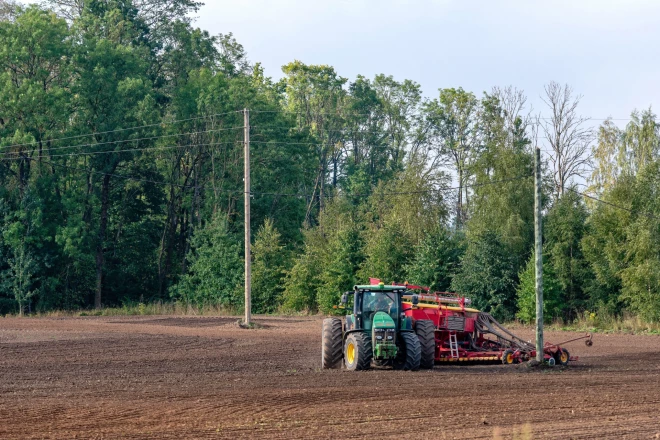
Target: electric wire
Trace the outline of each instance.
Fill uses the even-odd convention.
[[[287,133],[291,130],[295,130],[295,127],[287,127],[271,126],[259,125],[251,124],[251,129],[255,128],[262,129],[264,128],[269,129],[273,129],[273,131],[279,129],[283,133]],[[369,134],[380,133],[384,134],[383,139],[389,137],[392,133],[385,130],[375,129],[370,130],[359,130],[359,134]],[[352,130],[348,129],[340,129],[334,130],[322,129],[319,130],[320,134],[331,134],[329,133],[337,134],[335,133],[350,135]],[[251,136],[266,136],[273,133],[266,133],[252,132],[251,130]],[[544,136],[537,136],[538,139],[549,139],[548,137]],[[343,140],[338,140],[339,143]],[[324,144],[316,144],[319,145],[326,145]]]
[[[386,192],[360,193],[356,193],[344,194],[345,196],[350,197],[391,196],[406,195],[413,195],[438,193],[451,191],[455,191],[460,189],[480,187],[504,183],[526,179],[533,177],[532,175],[522,175],[511,178],[494,181],[464,185],[460,187],[450,187],[433,189],[416,191]],[[255,195],[285,197],[290,197],[307,198],[314,197],[316,193],[312,194],[306,193],[286,193],[264,192],[250,192],[250,194]]]
[[[653,219],[657,218],[652,214],[635,212],[634,210],[625,207],[609,202],[579,191],[571,187],[567,187],[566,189],[591,200],[604,204],[617,209],[622,210],[634,215],[637,214]]]
[[[122,143],[126,143],[159,139],[171,137],[177,137],[210,133],[240,129],[245,128],[242,126],[236,126],[238,127],[233,127],[201,131],[197,132],[190,132],[174,134],[163,135],[133,139],[128,139],[86,144],[62,146],[60,147],[47,148],[48,151],[53,151],[57,150],[78,148],[87,147],[94,147],[102,145],[106,145]],[[20,154],[17,152],[5,151],[0,153],[5,154]]]
[[[238,113],[243,113],[242,109],[233,111],[204,116],[167,121],[163,121],[156,123],[105,131],[55,138],[49,138],[38,141],[0,146],[0,149],[6,149],[24,146],[38,145],[40,143],[51,143],[66,140],[76,139],[90,136],[120,132],[167,125],[195,120],[208,119],[215,117]],[[295,112],[283,110],[250,110],[251,114],[275,113],[294,114],[327,115],[331,115],[338,116],[334,113],[310,112],[312,113],[302,112]],[[587,118],[587,120],[600,121],[612,120],[617,121],[629,121],[633,118]],[[349,113],[348,116],[373,116],[373,113]],[[551,120],[552,118],[543,117],[542,120]],[[239,129],[244,127],[235,127]],[[85,146],[86,144],[80,145]]]
[[[348,113],[314,112],[305,112],[285,110],[250,110],[250,114],[271,113],[280,113],[300,115],[328,116],[374,116],[374,113]],[[590,117],[585,119],[587,121],[604,121],[608,120],[619,121],[629,121],[634,119],[632,118],[592,118]],[[540,117],[539,120],[552,120],[552,117]]]
[[[0,160],[19,160],[25,158],[36,159],[62,157],[91,156],[101,154],[109,154],[129,152],[148,151],[165,151],[173,149],[196,147],[228,145],[242,143],[244,141],[231,141],[229,142],[217,142],[196,144],[176,145],[151,147],[137,148],[120,150],[90,151],[71,153],[48,155],[29,156],[1,157],[0,155]],[[21,154],[19,153],[11,153],[14,154]]]
[[[241,110],[233,111],[205,116],[169,121],[162,121],[158,123],[144,125],[106,131],[100,132],[95,132],[84,134],[65,137],[44,139],[44,140],[26,143],[9,145],[0,147],[1,148],[11,148],[23,146],[35,145],[41,142],[43,143],[74,139],[102,134],[106,134],[143,128],[147,128],[166,125],[181,122],[185,122],[194,120],[205,119],[237,113],[243,113],[242,109]]]
[[[386,192],[385,193],[375,192],[369,194],[346,194],[346,196],[353,197],[364,197],[375,196],[380,197],[404,195],[415,195],[450,191],[454,191],[463,188],[472,188],[497,184],[526,179],[534,176],[524,175],[506,179],[475,184],[470,184],[460,187],[451,187],[428,190],[416,191]],[[40,162],[47,165],[66,169],[88,174],[92,174],[116,177],[121,179],[167,186],[174,186],[186,189],[195,188],[195,185],[184,185],[141,178],[129,175],[110,173],[80,168],[61,164],[57,164],[49,161],[41,160]],[[269,196],[286,197],[309,198],[313,197],[317,194],[301,193],[283,193],[254,191],[250,191],[249,196]],[[246,194],[241,190],[220,190],[219,192],[230,194]],[[24,157],[24,159],[37,162],[37,158]]]
[[[90,170],[61,164],[58,164],[42,160],[41,163],[51,166],[77,171],[82,173],[116,177],[121,179],[145,183],[149,183],[164,186],[173,186],[185,189],[191,189],[197,187],[194,185],[186,185],[141,178],[129,175],[120,174],[103,172],[103,171]],[[244,191],[235,190],[237,191],[229,190],[218,190],[218,192],[227,193],[242,194]],[[26,158],[27,160],[36,161],[36,159],[30,158]]]

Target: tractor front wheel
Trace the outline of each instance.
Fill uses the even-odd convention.
[[[435,351],[436,347],[435,340],[435,326],[431,320],[418,320],[415,324],[415,329],[421,348],[420,369],[431,369],[434,367],[435,359]]]
[[[344,350],[344,358],[346,369],[350,371],[363,370],[370,369],[372,357],[373,356],[371,339],[366,333],[350,333],[346,339]]]
[[[322,369],[335,369],[340,368],[342,356],[342,323],[341,319],[333,318],[328,318],[323,320],[322,333]]]
[[[398,352],[393,365],[396,370],[407,370],[416,371],[420,368],[421,356],[421,347],[420,342],[416,334],[412,332],[401,332],[398,336],[399,345]]]

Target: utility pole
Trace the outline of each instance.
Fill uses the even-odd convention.
[[[245,243],[245,317],[244,324],[248,327],[251,323],[251,239],[250,216],[250,161],[249,110],[244,109],[244,200]]]
[[[536,280],[535,284],[536,300],[536,359],[540,362],[544,361],[543,319],[543,285],[542,224],[541,175],[541,171],[540,148],[537,147],[535,153],[535,210],[534,215],[535,237],[535,268]]]

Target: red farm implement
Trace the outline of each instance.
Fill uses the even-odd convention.
[[[432,322],[435,328],[435,363],[463,363],[495,361],[510,364],[527,361],[536,357],[536,349],[534,344],[517,336],[500,324],[490,314],[468,307],[472,300],[452,293],[442,292],[430,293],[428,287],[405,284],[398,284],[406,289],[402,304],[405,315],[411,318],[413,322],[428,320]],[[578,358],[570,355],[567,349],[563,347],[567,343],[584,339],[587,346],[592,346],[592,335],[587,335],[557,344],[545,343],[544,350],[544,358],[550,364],[568,365],[569,361],[577,361]],[[370,284],[378,284],[380,280],[371,278]],[[413,295],[417,296],[417,304],[413,305]]]

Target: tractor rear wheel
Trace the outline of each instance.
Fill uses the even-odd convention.
[[[322,369],[336,369],[341,367],[342,353],[342,323],[341,319],[333,318],[328,318],[323,320],[322,335]]]
[[[570,360],[570,355],[568,351],[563,348],[554,355],[556,363],[563,366],[567,366]]]
[[[434,367],[435,359],[435,351],[436,347],[435,340],[435,326],[431,320],[418,320],[415,324],[415,329],[421,348],[421,352],[420,369],[431,369]]]
[[[357,332],[349,334],[346,340],[344,351],[344,358],[346,369],[350,371],[365,370],[370,368],[373,355],[371,338],[366,333]]]
[[[399,350],[393,364],[394,368],[398,370],[407,370],[416,371],[420,368],[421,354],[421,347],[420,342],[416,334],[412,332],[401,332],[398,336],[399,346]]]

